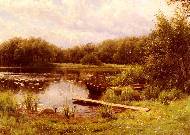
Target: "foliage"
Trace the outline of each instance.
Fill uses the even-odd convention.
[[[149,55],[146,62],[146,73],[150,84],[155,84],[161,88],[159,89],[170,89],[174,87],[185,91],[188,92],[189,88],[184,87],[186,83],[190,78],[190,73],[189,71],[190,67],[189,63],[190,57],[190,46],[189,42],[190,36],[190,27],[189,23],[185,17],[182,14],[178,13],[173,18],[169,20],[163,14],[157,16],[158,20],[156,30],[152,33],[150,37],[149,48]]]
[[[113,55],[114,57],[116,50],[117,52],[118,45],[117,41],[113,40],[106,40],[101,43],[100,44],[98,47],[98,57],[102,62],[107,63],[113,63],[115,62],[114,59]]]
[[[15,112],[17,108],[17,101],[15,99],[13,94],[9,92],[1,92],[0,95],[0,112],[6,113]]]
[[[123,73],[117,75],[114,77],[112,77],[111,84],[115,85],[116,86],[122,85],[120,86],[125,86],[135,83],[143,83],[145,82],[145,78],[144,74],[143,67],[139,65],[130,65],[128,66],[127,66],[126,70],[122,72]]]
[[[187,16],[188,17],[189,17],[190,7],[190,1],[188,0],[166,0],[169,5],[173,4],[177,5],[178,8],[180,8],[180,10],[184,12]]]
[[[174,88],[168,91],[168,90],[163,91],[159,94],[159,98],[158,98],[161,102],[162,103],[167,105],[172,101],[176,101],[174,100],[180,99],[184,96],[181,90],[178,90]]]
[[[95,54],[91,53],[92,54],[88,54],[83,57],[80,62],[83,64],[92,65],[102,65],[102,63]]]
[[[159,87],[155,85],[147,85],[145,89],[144,90],[144,94],[146,99],[150,100],[150,99],[154,100],[158,98],[161,91]]]
[[[55,46],[39,38],[31,38],[27,39],[17,38],[13,38],[9,40],[2,43],[0,49],[0,63],[1,65],[10,66],[20,66],[31,65],[34,63],[47,63],[56,62],[56,57],[58,50],[59,49]]]
[[[113,114],[112,107],[108,105],[104,105],[100,107],[99,108],[99,112],[102,118],[113,118]]]
[[[117,88],[110,88],[106,90],[105,95],[104,93],[101,99],[108,102],[115,103],[120,103],[121,102],[121,98],[120,95],[114,94],[116,93],[115,90],[117,91]]]
[[[24,104],[27,110],[30,111],[37,111],[37,108],[38,100],[36,96],[33,95],[35,94],[30,93],[26,93],[24,99]]]
[[[123,90],[121,94],[121,100],[124,101],[138,101],[142,98],[141,97],[139,92],[134,90],[133,89],[133,88],[129,86],[127,87],[123,87]]]
[[[115,103],[125,104],[129,104],[130,101],[140,101],[142,99],[142,95],[137,91],[135,89],[134,91],[132,87],[128,86],[126,87],[114,87],[107,89],[106,93],[103,95],[102,99],[108,102]]]
[[[126,38],[122,40],[119,41],[118,47],[116,52],[113,56],[114,62],[118,64],[143,64],[144,62],[144,55],[145,57],[144,51],[144,47],[146,42],[145,37],[139,37],[141,38],[134,37],[130,37],[132,38]]]
[[[138,37],[126,38],[114,40],[106,40],[96,45],[91,43],[76,46],[72,48],[64,49],[58,47],[40,38],[31,37],[26,39],[22,38],[13,38],[3,42],[0,47],[0,64],[4,66],[26,66],[35,64],[60,63],[74,63],[93,64],[97,65],[101,64],[100,60],[105,63],[128,64],[143,64],[145,59],[144,60],[145,53],[144,49],[146,44],[147,37]],[[90,61],[92,58],[95,62]]]

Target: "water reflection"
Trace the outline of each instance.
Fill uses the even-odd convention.
[[[48,107],[52,108],[54,107],[58,108],[58,112],[59,110],[60,112],[63,105],[68,105],[72,107],[76,106],[76,110],[79,112],[90,112],[91,107],[73,104],[72,98],[79,97],[86,98],[94,96],[98,95],[97,94],[96,92],[92,95],[93,94],[89,95],[89,89],[88,91],[85,85],[84,87],[84,81],[93,76],[93,73],[80,72],[72,71],[73,72],[65,71],[59,74],[57,71],[54,73],[50,72],[42,73],[27,73],[12,71],[13,72],[8,72],[4,71],[6,72],[0,72],[0,91],[5,91],[10,90],[16,93],[19,102],[23,102],[24,96],[28,91],[33,93],[38,97],[39,101],[39,105],[40,109],[46,108]],[[94,78],[91,80],[88,81],[95,83],[96,85],[98,81],[102,82],[101,76],[97,78]],[[104,76],[109,76],[110,74],[111,73],[96,73],[96,77],[100,74]],[[81,84],[79,83],[83,83],[83,85]],[[17,70],[19,69],[14,69]]]
[[[81,84],[74,81],[73,81],[75,76],[70,75],[68,76],[64,76],[60,74],[44,73],[40,74],[34,73],[17,73],[5,72],[1,72],[0,77],[0,90],[3,91],[10,90],[16,93],[16,96],[19,102],[22,103],[24,102],[24,96],[25,98],[27,92],[31,92],[37,97],[39,102],[38,103],[39,110],[41,110],[45,108],[58,108],[58,111],[62,111],[63,106],[68,104],[71,108],[75,106],[76,111],[79,112],[88,112],[90,107],[73,104],[72,98],[77,97],[79,97],[88,98],[89,92],[84,85]]]
[[[59,111],[63,106],[64,105],[70,105],[68,106],[72,107],[76,106],[77,111],[83,111],[87,110],[85,109],[86,107],[81,106],[73,104],[73,102],[72,98],[76,97],[80,97],[87,98],[89,93],[87,89],[84,87],[79,86],[71,82],[63,80],[60,81],[55,83],[51,83],[46,89],[45,91],[39,93],[38,95],[39,99],[39,103],[42,104],[43,104],[44,107],[56,107]]]

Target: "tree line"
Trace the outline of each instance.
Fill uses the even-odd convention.
[[[32,37],[27,39],[19,38],[13,38],[1,43],[0,48],[0,64],[3,66],[17,66],[22,65],[20,66],[30,65],[36,63],[40,64],[49,63],[74,63],[91,64],[100,65],[103,63],[127,64],[140,64],[144,63],[144,55],[145,57],[144,48],[146,43],[146,37],[131,37],[120,39],[110,40],[106,40],[101,43],[97,44],[89,43],[85,45],[75,46],[76,47],[66,49],[57,47],[57,46],[49,43],[41,38],[36,38]]]
[[[49,63],[58,61],[58,56],[61,50],[57,47],[40,38],[34,38],[32,37],[27,39],[19,38],[13,38],[2,43],[1,42],[0,49],[0,62],[1,66],[21,66],[30,65],[36,63]]]

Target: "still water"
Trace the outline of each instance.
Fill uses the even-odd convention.
[[[84,106],[76,104],[74,104],[72,98],[79,97],[86,98],[90,97],[89,92],[89,91],[86,87],[82,81],[83,80],[92,75],[93,74],[87,73],[83,73],[76,71],[66,71],[56,70],[38,69],[32,70],[28,69],[10,68],[1,68],[0,71],[0,90],[3,91],[10,90],[14,92],[19,102],[23,102],[24,98],[24,95],[26,95],[26,92],[31,92],[37,97],[38,101],[39,110],[41,110],[45,108],[58,108],[58,112],[59,110],[60,112],[63,107],[63,106],[68,105],[72,108],[75,108],[77,112],[85,113],[89,113],[93,107],[89,106]]]
[[[89,93],[85,86],[81,83],[74,80],[67,80],[65,76],[64,75],[48,73],[38,74],[40,73],[19,73],[5,72],[1,72],[0,75],[0,87],[1,91],[8,90],[15,92],[17,99],[19,102],[23,102],[24,98],[24,96],[27,92],[31,92],[37,97],[39,106],[40,108],[38,109],[49,108],[54,108],[54,107],[58,108],[58,112],[64,105],[68,105],[72,108],[75,107],[77,111],[81,112],[86,111],[88,111],[88,109],[90,107],[73,104],[72,98],[77,97],[89,98],[88,97]]]

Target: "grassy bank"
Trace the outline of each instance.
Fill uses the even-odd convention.
[[[51,64],[55,67],[63,69],[71,69],[71,70],[73,69],[85,71],[122,71],[128,68],[128,66],[126,65],[108,64],[104,64],[100,66],[94,65],[84,65],[80,64],[66,63],[61,63],[63,64],[57,63],[53,63],[55,64]]]
[[[115,118],[105,118],[101,117],[99,113],[95,117],[77,118],[73,118],[69,119],[55,115],[38,115],[34,113],[16,113],[15,110],[11,110],[11,114],[5,107],[2,112],[1,108],[0,130],[0,134],[13,134],[17,135],[34,134],[46,134],[44,135],[53,134],[57,135],[62,134],[123,134],[143,134],[147,135],[164,134],[181,134],[188,135],[190,130],[190,96],[180,100],[173,101],[168,105],[164,105],[157,101],[135,101],[131,102],[131,105],[146,107],[152,109],[148,112],[143,112],[133,111],[127,110],[121,113],[117,114],[113,114]],[[9,97],[13,95],[5,94],[1,94],[1,105],[10,107],[9,105],[14,103],[11,102]]]
[[[36,64],[28,66],[21,66],[5,67],[1,66],[0,69],[1,70],[6,71],[7,68],[8,70],[15,69],[25,69],[25,70],[29,69],[33,70],[31,69],[43,69],[50,70],[55,71],[53,70],[66,71],[64,70],[72,71],[76,71],[93,72],[119,72],[127,69],[128,67],[128,65],[124,65],[110,64],[104,64],[100,66],[92,65],[72,64],[74,63],[50,63],[48,64]]]

